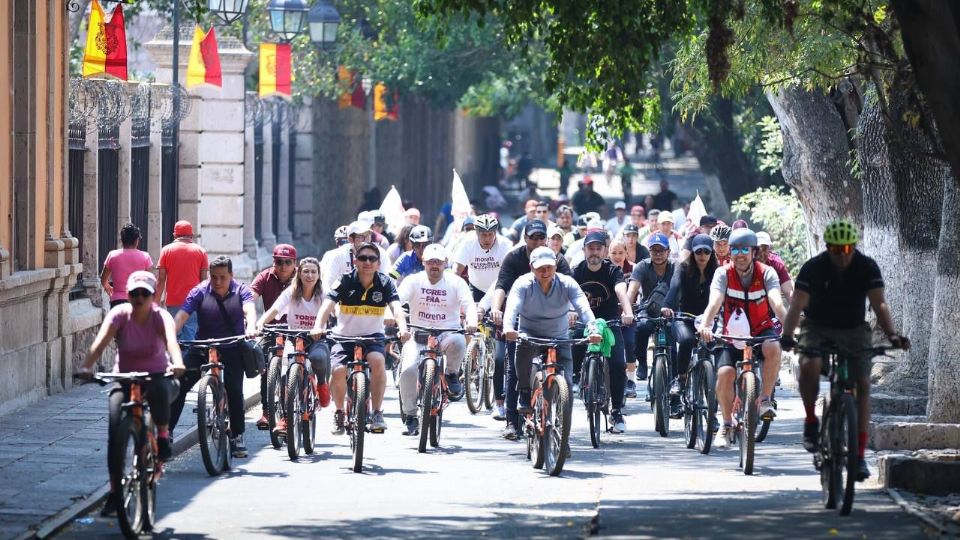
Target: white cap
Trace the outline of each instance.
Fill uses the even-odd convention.
[[[128,292],[138,289],[147,289],[151,294],[155,294],[156,282],[156,277],[151,272],[142,270],[140,271],[136,271],[130,274],[126,284],[126,288]]]
[[[584,214],[583,215],[583,216],[587,222],[588,223],[595,220],[600,220],[601,218],[598,212],[589,212]]]
[[[596,230],[604,230],[604,222],[599,219],[596,219],[588,221],[587,226],[587,231]]]
[[[366,222],[362,221],[356,221],[351,223],[348,229],[348,236],[361,235],[370,232],[370,224]]]
[[[424,250],[422,261],[439,260],[446,261],[447,255],[445,248],[442,245],[434,243],[427,246]]]
[[[615,210],[619,209],[626,210],[626,203],[623,201],[617,201],[614,205]]]
[[[543,246],[534,249],[530,256],[530,263],[533,268],[536,269],[546,265],[550,265],[557,266],[557,256],[551,248]]]
[[[563,237],[565,233],[559,226],[553,224],[548,227],[547,238],[552,238],[557,235]]]
[[[762,231],[755,234],[758,242],[758,246],[773,246],[772,240],[770,236],[767,232]]]

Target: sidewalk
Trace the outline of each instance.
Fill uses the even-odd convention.
[[[60,522],[97,503],[107,492],[106,448],[107,444],[107,388],[94,384],[86,384],[7,414],[0,417],[0,539],[43,537],[57,527]],[[180,423],[175,433],[174,453],[181,452],[196,442],[196,415],[191,413],[195,405],[196,393],[190,392]],[[259,403],[259,378],[245,379],[244,388],[247,408]]]

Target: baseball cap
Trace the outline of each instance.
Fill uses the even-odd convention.
[[[675,218],[671,212],[660,212],[658,219],[658,223],[662,223],[666,222],[675,223]]]
[[[598,219],[594,219],[587,222],[587,232],[604,231],[604,224],[602,220]]]
[[[407,209],[404,214],[406,216],[420,216],[420,211],[416,208],[412,208]]]
[[[583,228],[587,227],[587,223],[588,223],[586,216],[581,216],[577,218],[576,225],[579,228]]]
[[[599,213],[595,212],[588,212],[583,215],[586,219],[587,223],[597,220],[601,220]]]
[[[758,244],[758,246],[773,246],[772,239],[768,233],[764,231],[756,233]]]
[[[384,224],[386,220],[385,215],[379,210],[374,210],[369,212],[372,215],[374,223]]]
[[[297,254],[296,249],[292,245],[286,244],[277,244],[273,250],[273,258],[293,259],[297,259]]]
[[[691,241],[691,251],[696,251],[699,249],[707,249],[713,252],[713,241],[709,234],[697,234]]]
[[[625,210],[626,208],[626,203],[623,201],[617,201],[614,205],[614,209],[617,210]]]
[[[630,210],[631,214],[638,213],[642,214],[645,213],[645,208],[641,205],[633,205]]]
[[[182,220],[175,223],[174,228],[174,237],[193,236],[193,228],[191,222],[184,220]]]
[[[370,227],[368,223],[359,221],[355,221],[351,223],[348,229],[348,236],[359,235],[365,234],[370,231]]]
[[[718,222],[717,218],[711,215],[705,215],[700,218],[699,226],[712,226],[717,224]]]
[[[658,245],[663,247],[669,249],[669,240],[666,235],[658,232],[651,235],[648,241],[648,247],[651,247],[655,245]]]
[[[427,246],[424,250],[423,257],[423,261],[438,260],[447,260],[447,254],[445,249],[442,245],[434,243]]]
[[[126,290],[129,292],[138,289],[147,289],[151,294],[155,293],[156,287],[156,278],[151,272],[142,270],[131,273],[126,284]]]
[[[622,230],[623,235],[630,234],[639,234],[639,228],[634,224],[630,223],[630,224],[625,225]]]
[[[530,263],[533,268],[536,269],[546,265],[550,265],[557,266],[557,257],[553,250],[545,246],[534,249],[531,254],[530,259]]]
[[[530,236],[538,233],[542,234],[546,236],[547,232],[547,228],[543,221],[534,219],[527,222],[525,226],[524,232],[525,236]]]
[[[584,243],[585,246],[592,243],[601,243],[606,244],[607,238],[606,233],[597,231],[599,232],[590,232],[585,238]]]
[[[464,229],[469,225],[474,225],[475,227],[476,221],[476,220],[474,216],[467,216],[464,220],[462,224],[462,228]]]
[[[563,237],[565,233],[559,226],[555,225],[551,225],[548,229],[547,237],[552,238],[558,235]]]
[[[586,185],[592,185],[593,183],[593,179],[589,176],[584,176],[582,180],[582,183]]]

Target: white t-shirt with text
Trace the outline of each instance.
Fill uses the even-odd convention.
[[[476,325],[477,315],[472,293],[464,280],[451,272],[445,271],[442,278],[435,284],[431,283],[426,271],[421,271],[406,278],[397,289],[401,303],[409,303],[409,324],[430,328],[461,329],[460,314],[465,313],[468,324]]]
[[[486,291],[492,283],[496,282],[502,262],[511,248],[510,240],[498,235],[494,244],[490,250],[484,250],[474,234],[460,242],[454,255],[453,262],[466,266],[468,270],[468,278],[471,285],[482,291]]]

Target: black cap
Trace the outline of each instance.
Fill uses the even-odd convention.
[[[623,234],[639,234],[639,229],[635,224],[631,223],[626,225],[625,225],[622,230]]]
[[[592,243],[601,243],[606,244],[607,240],[607,236],[605,232],[592,232],[587,234],[584,241],[584,246]]]
[[[531,220],[526,223],[524,231],[526,236],[530,236],[537,233],[543,234],[545,237],[547,233],[547,228],[544,222],[540,220]]]
[[[711,215],[706,215],[701,217],[699,225],[702,226],[715,226],[718,222],[717,218]]]

